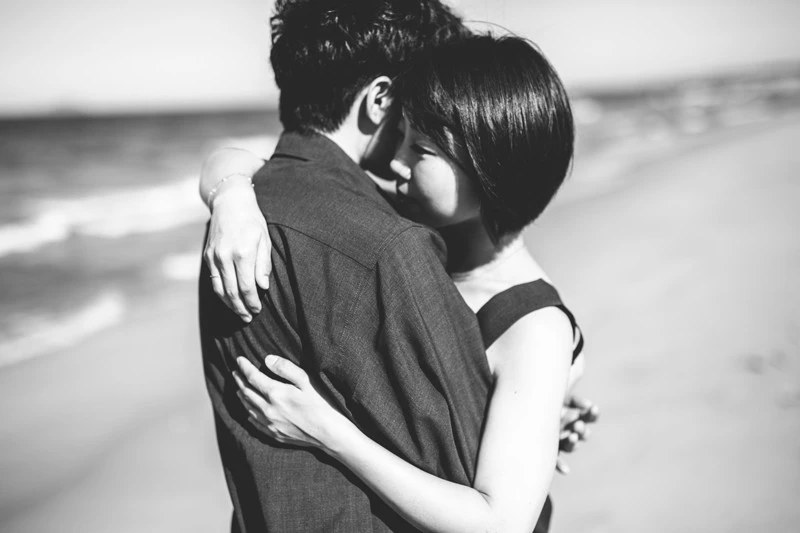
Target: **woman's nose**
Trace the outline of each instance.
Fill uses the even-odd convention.
[[[411,172],[409,167],[399,158],[395,157],[390,163],[390,168],[397,178],[408,182],[411,178]]]

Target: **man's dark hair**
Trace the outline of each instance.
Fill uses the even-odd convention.
[[[376,77],[384,75],[394,78],[407,63],[426,48],[466,34],[462,21],[438,0],[278,0],[271,20],[272,40],[271,61],[280,94],[280,118],[286,131],[313,131],[330,132],[337,129],[349,112],[359,92]]]
[[[421,60],[415,61],[397,81],[396,91],[411,126],[428,137],[451,159],[462,166],[473,179],[480,200],[482,221],[495,240],[518,232],[541,214],[565,179],[573,157],[574,133],[573,118],[566,90],[552,66],[531,42],[514,36],[498,37],[484,35],[469,37],[431,49]]]

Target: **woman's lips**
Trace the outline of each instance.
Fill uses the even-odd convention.
[[[415,201],[407,193],[407,182],[403,180],[396,180],[396,197],[398,202],[405,203],[409,203]],[[406,190],[401,190],[401,187]]]
[[[394,198],[394,203],[395,207],[401,215],[414,219],[419,209],[414,199],[400,190],[400,185],[398,184]]]
[[[406,202],[406,196],[400,189],[404,182],[402,180],[396,179],[395,184],[396,198],[398,203],[402,204]]]

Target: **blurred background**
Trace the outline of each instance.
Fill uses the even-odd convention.
[[[479,28],[494,23],[535,40],[569,85],[578,122],[578,149],[572,175],[554,204],[525,235],[586,331],[589,364],[579,392],[600,404],[604,412],[591,437],[570,460],[573,473],[556,481],[554,532],[800,531],[800,279],[800,179],[800,31],[800,3],[792,0],[720,1],[460,0],[451,4]],[[215,146],[237,144],[268,156],[280,130],[268,57],[271,2],[247,0],[162,0],[116,1],[3,0],[0,6],[0,468],[0,532],[223,531],[229,526],[230,506],[219,462],[200,362],[195,293],[205,211],[195,190],[200,161]]]

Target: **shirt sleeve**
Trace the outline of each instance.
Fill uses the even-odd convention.
[[[354,408],[351,412],[363,431],[394,452],[419,467],[440,477],[463,484],[471,484],[474,475],[483,416],[485,412],[490,382],[490,374],[476,318],[462,298],[444,268],[444,247],[439,236],[422,227],[411,227],[398,235],[384,247],[371,279],[356,302],[356,311],[343,341],[344,348],[365,355],[356,359],[361,367],[353,396]]]

